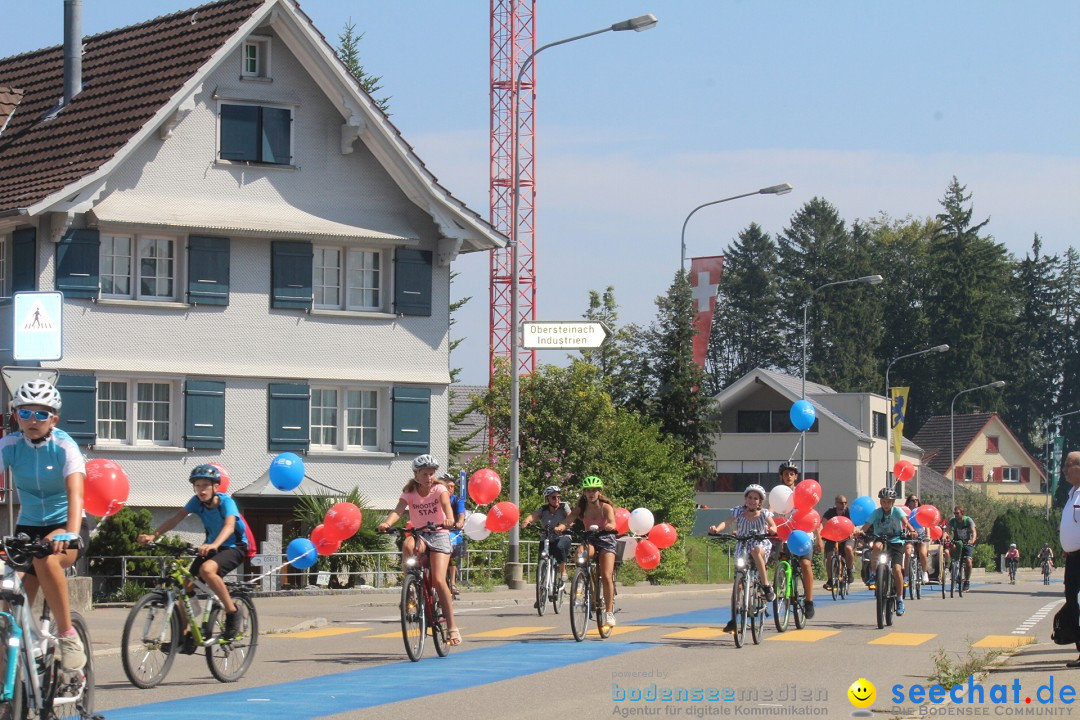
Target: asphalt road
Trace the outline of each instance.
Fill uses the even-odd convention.
[[[1022,574],[1016,586],[995,575],[983,576],[963,598],[942,599],[938,593],[908,603],[908,612],[883,631],[876,628],[872,595],[862,588],[846,601],[833,601],[818,588],[816,616],[803,631],[778,634],[769,623],[762,643],[737,649],[720,629],[728,617],[730,587],[622,588],[616,633],[605,641],[593,635],[579,644],[571,638],[567,614],[536,616],[529,591],[466,593],[456,605],[465,642],[440,660],[429,642],[424,659],[412,664],[405,656],[394,595],[287,596],[256,600],[263,631],[252,668],[239,683],[224,685],[212,679],[202,656],[178,656],[166,681],[152,690],[136,690],[123,675],[118,646],[126,608],[95,608],[89,619],[94,637],[98,710],[111,720],[131,718],[375,718],[466,714],[469,720],[553,717],[767,715],[849,715],[856,710],[846,694],[850,684],[864,677],[878,690],[870,710],[884,717],[920,714],[910,690],[927,685],[939,654],[953,667],[971,655],[979,657],[994,649],[1022,650],[981,682],[1015,683],[1016,704],[976,705],[946,701],[952,715],[983,709],[1000,716],[1005,709],[1071,711],[1058,697],[1052,705],[1024,701],[1056,674],[1053,694],[1080,675],[1062,668],[1072,651],[1048,644],[1051,618],[1063,592],[1059,572],[1054,584],[1044,587],[1034,573]],[[934,707],[936,714],[947,714],[944,705]]]

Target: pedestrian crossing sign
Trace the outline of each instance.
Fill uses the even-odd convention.
[[[16,292],[13,297],[13,360],[18,361],[33,361],[60,360],[62,356],[62,325],[63,295],[59,292]]]

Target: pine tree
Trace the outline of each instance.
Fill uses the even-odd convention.
[[[448,462],[461,465],[465,455],[474,452],[478,449],[475,440],[483,428],[478,428],[460,437],[455,437],[454,429],[461,426],[469,414],[477,410],[482,399],[478,397],[473,399],[471,403],[459,412],[449,414],[448,419],[449,430],[448,439]],[[453,314],[471,300],[471,296],[467,296],[450,303],[449,309],[449,327],[451,330],[457,321]],[[449,371],[451,385],[448,392],[448,400],[452,401],[458,393],[453,386],[457,383],[462,369],[451,367]],[[465,338],[452,338],[449,342],[449,353],[452,357],[453,351],[462,343]],[[451,285],[458,274],[452,272],[450,277]]]
[[[352,75],[385,115],[389,116],[389,96],[376,99],[375,94],[383,87],[379,84],[382,76],[374,76],[366,72],[360,61],[358,45],[365,33],[356,34],[355,25],[350,18],[344,26],[344,31],[339,37],[338,56]]]
[[[582,315],[587,321],[603,323],[610,333],[601,348],[581,350],[582,361],[597,368],[601,381],[616,406],[623,407],[628,405],[633,394],[634,377],[637,360],[634,350],[639,329],[634,324],[622,329],[618,325],[618,308],[613,287],[609,286],[602,294],[594,290],[589,292],[589,309]]]

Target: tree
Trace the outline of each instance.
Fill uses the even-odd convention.
[[[587,321],[604,323],[610,334],[601,348],[581,350],[581,360],[597,368],[604,386],[614,403],[619,406],[627,405],[634,394],[633,388],[636,364],[636,336],[641,332],[634,324],[621,329],[618,325],[618,310],[613,287],[609,286],[602,294],[594,290],[589,292],[589,309],[582,315]]]
[[[455,428],[461,427],[469,415],[477,409],[479,402],[475,397],[466,407],[457,412],[450,413],[448,417],[449,431],[448,438],[448,470],[450,462],[460,464],[463,456],[476,450],[473,440],[482,432],[483,427],[479,427],[465,434],[454,432]],[[450,303],[449,309],[449,327],[453,328],[457,321],[453,314],[471,300],[471,296],[466,296]],[[457,392],[453,387],[458,381],[462,369],[451,367],[449,372],[451,385],[448,391],[448,397],[451,401],[457,396]],[[449,341],[449,354],[452,355],[453,351],[463,342],[464,338],[454,338]],[[458,273],[452,272],[450,277],[451,287]]]
[[[344,26],[344,31],[339,37],[339,45],[337,52],[339,58],[364,90],[372,99],[382,112],[389,116],[389,96],[381,98],[375,98],[375,94],[383,87],[379,84],[382,76],[374,76],[368,73],[360,62],[358,44],[364,38],[364,33],[356,34],[355,25],[350,18]]]

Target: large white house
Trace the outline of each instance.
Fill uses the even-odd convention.
[[[293,0],[225,0],[83,39],[80,72],[73,62],[66,78],[62,45],[0,60],[0,296],[35,290],[63,291],[63,358],[42,365],[59,370],[64,403],[61,424],[92,456],[118,460],[131,479],[130,505],[172,510],[191,496],[187,472],[200,462],[222,463],[259,540],[266,522],[289,522],[292,497],[264,489],[259,480],[276,453],[302,452],[308,477],[337,492],[357,487],[376,508],[393,506],[417,453],[447,454],[450,265],[459,254],[503,247],[506,239],[440,185]],[[0,336],[11,339],[15,317],[0,312]]]

